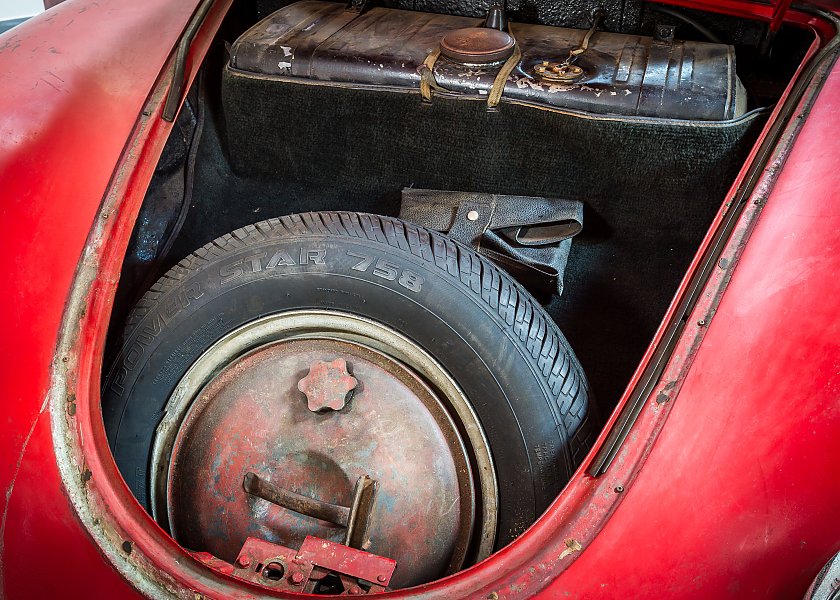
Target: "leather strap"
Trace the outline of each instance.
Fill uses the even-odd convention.
[[[431,92],[432,88],[437,89],[442,89],[437,83],[435,79],[433,70],[435,64],[441,53],[440,47],[438,46],[428,54],[421,67],[420,72],[421,77],[420,86],[421,97],[424,102],[431,102]]]
[[[517,41],[515,43],[513,53],[503,65],[496,76],[487,99],[487,104],[489,109],[493,109],[497,107],[504,92],[508,78],[513,70],[518,64],[522,56],[522,52]]]

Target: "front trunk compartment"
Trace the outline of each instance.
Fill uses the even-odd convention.
[[[521,35],[522,63],[506,80],[508,87],[529,92],[503,94],[497,106],[487,106],[495,72],[503,63],[465,65],[467,76],[439,57],[430,101],[423,101],[419,88],[426,53],[407,48],[429,32],[414,22],[435,24],[435,36],[458,26],[477,27],[494,7],[470,3],[394,2],[372,6],[305,1],[295,4],[263,1],[235,3],[181,110],[154,175],[130,241],[113,310],[103,373],[119,360],[127,314],[167,270],[183,268],[186,256],[231,232],[268,219],[321,211],[400,217],[402,190],[413,189],[558,199],[583,203],[583,230],[572,239],[560,293],[539,300],[548,315],[565,336],[589,383],[589,413],[578,442],[588,447],[624,392],[702,241],[785,89],[815,40],[812,32],[787,25],[771,33],[762,22],[641,2],[597,5],[582,1],[559,8],[542,3],[507,6],[513,33],[534,26],[534,36]],[[526,44],[538,38],[540,54],[553,43],[551,28],[568,27],[567,40],[581,40],[594,21],[598,24],[578,65],[602,78],[592,82],[544,82],[535,75],[540,62]],[[633,48],[635,76],[623,87],[602,72],[622,68],[622,48]],[[343,23],[322,30],[306,19],[321,12]],[[574,43],[559,44],[549,63],[561,64]],[[294,35],[279,25],[278,10],[294,15]],[[348,23],[362,23],[344,39],[333,38]],[[663,56],[659,82],[652,77],[656,53]],[[599,51],[599,34],[613,44],[613,50]],[[512,540],[531,524],[522,522],[510,531]],[[716,72],[709,75],[700,56],[707,57]],[[392,34],[401,18],[407,21],[400,35]],[[597,21],[592,9],[604,10]],[[535,461],[545,460],[538,448]],[[448,309],[457,318],[457,305]]]

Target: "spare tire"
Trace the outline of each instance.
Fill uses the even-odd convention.
[[[340,337],[330,315],[346,320],[358,319],[417,345],[417,355],[427,353],[457,385],[475,415],[491,453],[497,497],[494,547],[506,545],[529,526],[556,496],[586,452],[594,430],[588,404],[589,389],[581,367],[561,332],[539,305],[520,285],[485,259],[444,236],[393,218],[354,213],[320,212],[271,219],[234,231],[201,248],[174,267],[151,288],[130,314],[122,336],[123,344],[104,382],[102,400],[104,422],[116,463],[136,498],[151,511],[155,481],[153,447],[176,388],[194,364],[221,339],[258,320],[289,314],[309,316],[308,339],[318,338],[315,323],[322,322],[330,340]],[[393,360],[410,365],[414,360],[408,350]],[[430,377],[425,378],[431,387],[441,387]],[[378,349],[388,355],[387,342]]]

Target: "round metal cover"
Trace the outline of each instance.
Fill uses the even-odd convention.
[[[298,339],[271,343],[231,363],[209,382],[191,406],[175,438],[168,470],[166,494],[170,532],[185,548],[208,552],[231,563],[249,536],[297,549],[307,535],[343,542],[343,527],[290,511],[243,491],[243,476],[251,471],[275,486],[330,503],[350,506],[356,479],[367,474],[378,483],[363,549],[398,561],[391,587],[401,587],[432,580],[462,567],[472,533],[476,499],[468,454],[455,424],[431,389],[406,366],[359,343],[327,339]]]
[[[483,64],[504,61],[513,54],[515,39],[508,33],[495,29],[476,27],[471,27],[451,31],[443,36],[440,43],[441,54],[450,59],[457,62],[472,64]]]

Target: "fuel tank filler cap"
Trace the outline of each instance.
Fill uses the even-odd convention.
[[[505,61],[514,53],[515,39],[508,32],[482,27],[470,27],[451,31],[443,36],[440,43],[440,51],[443,56],[456,62],[470,64],[485,64]]]

